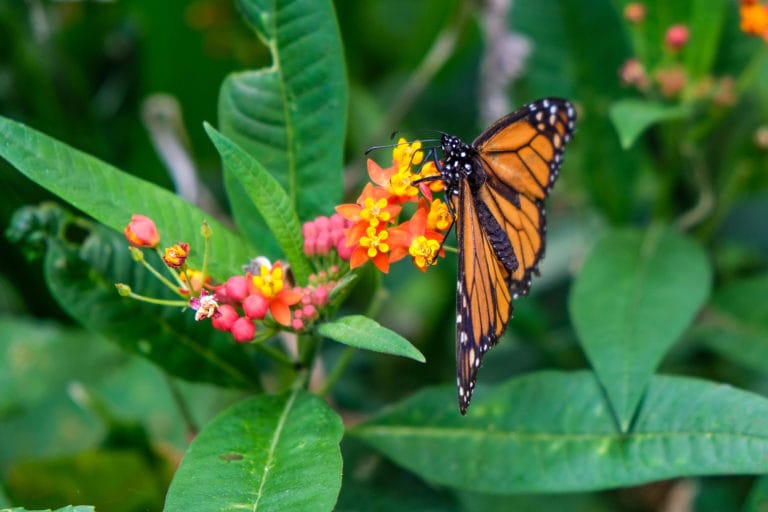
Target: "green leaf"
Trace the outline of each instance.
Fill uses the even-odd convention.
[[[172,374],[188,380],[209,382],[225,386],[258,389],[260,385],[250,355],[251,348],[233,342],[230,335],[212,329],[209,322],[195,322],[191,310],[184,311],[179,307],[152,305],[118,295],[113,284],[117,282],[127,283],[136,293],[152,297],[173,298],[164,287],[147,271],[132,259],[121,236],[96,224],[81,246],[72,246],[54,237],[50,237],[44,265],[45,276],[51,293],[69,314],[87,328],[115,342],[124,349],[150,359]],[[157,269],[163,265],[156,256],[149,259]]]
[[[569,300],[571,318],[582,345],[615,411],[621,430],[626,432],[647,383],[664,354],[689,325],[709,294],[711,278],[711,271],[705,252],[698,244],[668,228],[651,228],[645,234],[634,230],[617,230],[608,233],[595,244],[575,282]]]
[[[165,511],[249,510],[254,511],[310,511],[332,510],[340,490],[342,462],[339,445],[344,431],[341,420],[326,404],[310,393],[296,389],[290,393],[277,396],[262,396],[242,402],[222,413],[199,433],[185,455],[167,494]]]
[[[206,123],[205,128],[220,154],[226,169],[241,182],[253,205],[257,208],[289,262],[293,273],[299,283],[306,283],[312,271],[309,263],[303,252],[303,238],[300,224],[290,200],[278,182],[264,169],[260,163],[236,144]]]
[[[170,244],[182,240],[193,246],[189,261],[198,267],[202,264],[203,240],[200,230],[203,220],[207,221],[214,233],[211,239],[211,272],[225,279],[230,274],[239,273],[255,252],[244,240],[227,229],[203,212],[167,190],[122,172],[108,164],[19,123],[0,117],[0,154],[27,177],[102,223],[121,232],[130,220],[132,214],[143,214],[153,219],[165,241]]]
[[[425,362],[424,355],[407,340],[393,331],[382,326],[374,320],[362,315],[349,315],[320,325],[317,330],[321,335],[347,345],[369,350],[411,358],[420,362]]]
[[[768,508],[768,477],[763,476],[755,481],[750,491],[743,508],[742,507],[742,512],[765,512]]]
[[[424,390],[368,422],[351,429],[348,433],[363,440],[392,460],[430,482],[471,491],[497,494],[582,491],[627,486],[688,475],[765,473],[768,469],[764,455],[768,450],[768,401],[764,397],[712,382],[682,377],[656,376],[652,379],[632,431],[628,433],[617,432],[602,390],[591,372],[547,372],[525,375],[492,389],[479,387],[471,412],[464,418],[455,411],[455,388],[450,386]]]
[[[0,509],[0,512],[96,512],[96,508],[92,506],[80,505],[75,506],[69,505],[64,507],[53,510],[51,509],[45,509],[31,510],[24,508],[19,507],[15,508],[7,509]]]
[[[722,48],[721,34],[726,22],[729,9],[731,5],[727,0],[693,0],[690,4],[690,38],[685,48],[685,58],[686,68],[691,78],[699,78],[711,73],[718,51]]]
[[[715,294],[705,310],[696,333],[710,348],[739,363],[759,371],[768,371],[768,303],[765,299],[768,295],[768,273],[735,282],[719,289]]]
[[[89,450],[70,455],[61,455],[57,457],[20,461],[8,471],[5,481],[9,492],[16,500],[29,506],[44,507],[52,503],[64,503],[78,501],[85,501],[93,504],[96,510],[157,510],[163,502],[163,496],[173,471],[172,464],[146,454],[138,449],[107,449]]]
[[[627,149],[631,147],[643,132],[655,124],[670,120],[684,119],[692,113],[689,105],[669,105],[657,102],[637,99],[624,99],[614,102],[609,111],[609,115],[619,136],[623,148]]]
[[[219,118],[221,131],[255,158],[276,178],[290,198],[289,208],[297,212],[300,219],[307,220],[318,215],[330,213],[341,197],[342,186],[343,148],[346,127],[347,87],[342,45],[331,0],[293,0],[277,2],[264,0],[239,0],[238,5],[247,22],[271,53],[273,63],[269,68],[231,74],[222,84],[219,101]],[[250,239],[263,245],[264,230],[260,225],[258,213],[246,200],[247,185],[244,189],[231,172],[226,172],[225,181],[237,223]]]

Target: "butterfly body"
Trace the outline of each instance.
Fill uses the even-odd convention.
[[[451,135],[444,134],[441,138],[442,160],[437,163],[447,200],[454,216],[458,246],[458,260],[456,335],[457,381],[460,413],[465,414],[473,393],[477,372],[485,352],[499,341],[512,314],[511,300],[527,293],[544,252],[545,216],[543,201],[553,185],[562,162],[563,151],[574,130],[575,110],[569,102],[552,97],[531,103],[495,122],[470,145]]]

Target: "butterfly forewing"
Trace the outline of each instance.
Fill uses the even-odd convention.
[[[459,251],[457,291],[456,344],[458,399],[462,415],[469,404],[476,380],[476,375],[484,353],[497,342],[505,327],[511,313],[511,296],[508,286],[498,284],[507,282],[510,273],[498,257],[489,234],[489,227],[480,222],[493,223],[485,217],[490,214],[481,203],[474,201],[466,181],[459,184],[459,194],[454,202],[457,214],[456,232],[460,247],[470,247],[471,252]],[[490,227],[491,234],[495,228],[500,232],[501,226]]]
[[[544,99],[523,107],[496,122],[472,143],[480,154],[487,168],[491,168],[491,175],[513,189],[534,199],[543,199],[556,179],[562,159],[562,155],[565,143],[570,139],[574,128],[575,112],[571,104],[565,100],[555,99]]]

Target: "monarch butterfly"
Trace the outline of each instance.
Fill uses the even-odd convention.
[[[439,161],[433,151],[432,157],[440,173],[439,179],[444,182],[446,197],[453,214],[458,244],[458,271],[456,301],[456,352],[459,412],[464,415],[471,400],[478,370],[485,352],[497,343],[504,331],[512,313],[511,299],[527,293],[544,253],[545,213],[543,202],[554,182],[560,169],[565,145],[573,136],[576,114],[572,104],[563,99],[547,98],[531,103],[496,121],[469,145],[454,136],[443,134],[439,143],[444,157]]]

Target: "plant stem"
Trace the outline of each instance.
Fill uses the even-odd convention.
[[[323,397],[327,396],[332,388],[343,374],[350,362],[352,358],[358,349],[351,346],[347,346],[340,355],[333,368],[329,373],[327,378],[318,392],[318,396]]]

